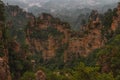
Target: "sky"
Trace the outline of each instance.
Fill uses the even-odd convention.
[[[4,0],[2,1],[7,1],[8,3],[12,1],[18,2],[22,2],[28,4],[35,4],[40,3],[38,4],[43,4],[49,1],[54,1],[52,0]],[[79,2],[86,3],[90,2],[91,3],[97,3],[95,2],[99,3],[97,2],[105,3],[109,3],[116,2],[120,1],[120,0],[75,0],[73,1]],[[73,0],[63,0],[66,1],[71,1]],[[60,0],[53,0],[56,1],[62,1]]]

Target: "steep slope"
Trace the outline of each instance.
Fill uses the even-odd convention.
[[[69,24],[62,22],[58,19],[57,18],[53,18],[51,15],[43,13],[41,16],[36,19],[35,18],[31,21],[30,21],[26,30],[27,36],[26,41],[27,39],[27,42],[30,47],[31,51],[35,51],[32,53],[39,52],[39,53],[42,52],[43,59],[45,60],[55,57],[56,54],[55,54],[57,50],[58,49],[63,46],[68,42],[70,36],[69,32],[70,34],[70,28]]]
[[[117,15],[115,16],[113,16],[113,21],[111,26],[111,30],[114,32],[114,36],[116,37],[114,37],[108,42],[106,46],[101,49],[98,53],[99,54],[98,63],[101,67],[101,71],[103,72],[107,72],[107,73],[111,71],[112,71],[114,76],[115,76],[119,75],[119,71],[120,69],[118,67],[119,63],[119,59],[120,53],[119,52],[120,48],[119,43],[120,45],[120,24],[119,26],[120,22],[120,4],[119,2],[117,9]]]
[[[87,56],[93,51],[96,49],[101,48],[105,44],[107,40],[104,36],[103,34],[102,36],[102,29],[104,28],[100,20],[99,15],[97,11],[92,11],[91,15],[90,16],[90,20],[88,24],[81,27],[80,33],[79,31],[77,34],[73,34],[69,41],[69,46],[66,54],[64,55],[68,55],[68,60],[73,58],[72,56],[76,57],[74,58],[78,57],[79,58],[81,56]]]
[[[113,10],[108,10],[105,14],[101,15],[95,10],[92,11],[89,17],[88,23],[84,23],[78,31],[73,31],[68,23],[61,21],[60,19],[56,18],[49,14],[45,13],[42,14],[38,17],[36,17],[31,14],[24,11],[17,6],[12,6],[10,5],[6,6],[6,15],[8,16],[5,25],[5,20],[3,15],[3,6],[4,5],[0,6],[0,39],[0,72],[0,79],[5,80],[5,78],[9,78],[6,80],[11,80],[10,74],[10,70],[13,76],[13,80],[20,80],[20,79],[28,77],[28,78],[24,80],[28,80],[29,76],[33,78],[35,78],[34,73],[37,72],[36,75],[37,79],[41,79],[41,75],[44,80],[46,78],[45,73],[37,67],[44,66],[52,70],[59,69],[63,68],[62,69],[68,65],[67,68],[74,67],[71,65],[75,64],[75,60],[83,58],[87,59],[96,49],[100,49],[100,51],[94,55],[100,54],[99,55],[97,64],[100,65],[99,74],[94,67],[87,67],[83,64],[80,64],[80,67],[77,69],[81,71],[70,72],[69,71],[64,72],[60,71],[56,72],[51,72],[57,75],[61,75],[66,77],[68,78],[64,80],[70,80],[74,78],[77,80],[79,80],[81,77],[85,80],[89,78],[87,77],[84,78],[86,75],[88,76],[93,80],[90,75],[94,76],[93,75],[97,73],[98,78],[101,71],[103,73],[107,72],[108,73],[112,71],[114,76],[118,75],[119,73],[119,48],[120,46],[118,45],[120,40],[119,41],[120,36],[117,34],[120,34],[119,27],[120,29],[120,3],[119,3],[117,8]],[[10,31],[10,35],[13,35],[9,37],[8,38],[7,32],[8,28]],[[72,75],[73,74],[73,78],[69,77],[67,77]],[[110,75],[112,78],[113,80],[113,76]],[[90,63],[88,60],[87,63]],[[91,61],[91,62],[95,62],[96,61]],[[50,79],[53,80],[53,77]],[[113,21],[112,19],[113,16]],[[115,39],[110,39],[113,38]],[[8,66],[9,63],[9,68]]]
[[[69,62],[75,58],[78,58],[82,56],[86,57],[95,50],[100,48],[104,46],[107,42],[111,38],[116,34],[116,30],[118,26],[119,19],[119,6],[116,13],[116,9],[112,11],[109,13],[111,17],[114,16],[113,19],[113,24],[111,19],[108,23],[107,18],[108,20],[108,17],[104,17],[107,15],[102,16],[95,10],[92,11],[90,15],[90,17],[87,24],[82,26],[80,30],[81,31],[76,31],[76,32],[71,30],[69,25],[68,24],[61,21],[48,14],[43,13],[40,17],[36,18],[38,19],[34,18],[30,21],[26,30],[27,36],[26,40],[28,45],[29,45],[31,53],[38,53],[41,55],[42,55],[43,60],[50,60],[56,57],[59,52],[56,52],[61,50],[63,50],[60,55],[65,55],[61,57],[64,61],[65,62]],[[116,16],[115,16],[117,12],[118,15]],[[105,21],[107,21],[107,22],[106,24]],[[109,39],[108,37],[109,35]],[[105,24],[107,25],[104,25]],[[113,26],[110,26],[111,25]]]
[[[2,1],[0,1],[0,15],[1,13],[0,18],[0,79],[3,80],[11,80],[10,70],[8,64],[9,64],[9,60],[7,59],[9,59],[8,52],[8,45],[7,47],[8,41],[7,32],[7,28],[5,24],[4,10],[4,5]]]
[[[12,76],[12,80],[20,80],[21,76],[27,71],[28,71],[32,70],[32,66],[31,59],[28,59],[28,57],[30,57],[29,53],[26,51],[28,50],[26,45],[25,42],[25,35],[26,35],[24,31],[25,27],[26,24],[28,20],[33,18],[34,16],[32,14],[25,12],[17,6],[8,5],[6,6],[1,3],[3,2],[0,2],[0,15],[1,13],[0,18],[0,79],[3,80],[11,80],[11,74]]]
[[[79,58],[81,56],[87,56],[93,51],[98,48],[101,48],[105,44],[107,40],[103,34],[102,33],[103,28],[104,28],[99,18],[99,15],[97,11],[92,11],[90,19],[89,24],[86,25],[82,27],[81,28],[80,32],[75,32],[71,30],[69,24],[62,22],[58,19],[55,18],[48,14],[43,14],[39,17],[36,19],[34,18],[30,21],[26,30],[27,37],[26,40],[28,45],[29,45],[31,53],[36,53],[36,52],[41,54],[44,60],[48,60],[54,58],[59,52],[56,51],[60,51],[62,47],[63,50],[61,54],[62,55],[64,55],[64,62],[71,61],[75,56],[75,58]]]
[[[120,58],[119,60],[120,52],[119,54],[120,49],[119,48],[120,46],[118,45],[120,40],[120,35],[115,36],[105,47],[104,47],[98,52],[99,56],[98,61],[99,66],[100,64],[101,70],[102,72],[106,72],[107,73],[112,71],[115,76],[117,76],[118,75],[120,70],[118,66],[119,66],[120,63],[119,62]]]
[[[24,30],[26,26],[28,21],[32,19],[31,18],[35,17],[33,15],[33,14],[25,12],[25,11],[17,6],[10,5],[6,5],[5,8],[6,13],[5,11],[6,19],[6,21],[8,24],[10,30],[10,34],[12,38],[13,36],[16,40],[17,38],[17,41],[21,43],[21,44],[24,43],[25,35]]]

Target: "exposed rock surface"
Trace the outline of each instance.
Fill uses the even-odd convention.
[[[55,18],[49,14],[44,13],[42,14],[37,18],[36,18],[32,15],[27,13],[20,9],[18,11],[18,9],[17,5],[15,9],[14,10],[13,6],[10,6],[12,10],[10,13],[11,14],[13,18],[17,17],[23,13],[25,18],[28,20],[25,20],[30,22],[27,24],[26,33],[26,44],[28,45],[29,51],[30,54],[41,53],[42,56],[44,60],[48,60],[53,58],[56,57],[57,50],[60,50],[61,47],[64,47],[63,56],[64,54],[64,62],[66,62],[72,59],[73,57],[73,56],[78,58],[78,57],[82,56],[86,57],[87,56],[93,51],[98,48],[101,48],[107,41],[106,37],[104,35],[106,34],[102,34],[102,29],[104,28],[99,17],[99,13],[95,10],[93,10],[91,14],[89,19],[89,23],[81,27],[80,32],[75,32],[70,29],[70,25],[67,23],[63,22],[56,18]],[[118,28],[120,21],[120,5],[119,3],[117,10],[117,16],[114,16],[113,18],[113,22],[111,26],[110,32],[114,31]],[[14,42],[16,46],[14,49],[17,51],[15,52],[19,52],[19,48],[20,46],[18,43]],[[21,24],[22,23],[21,21],[17,22],[17,23]],[[0,31],[0,39],[2,34]]]
[[[26,32],[27,36],[26,41],[28,44],[30,48],[31,52],[31,53],[35,53],[35,51],[38,52],[42,51],[43,59],[45,60],[52,59],[50,58],[55,57],[56,50],[61,46],[66,43],[68,42],[70,36],[69,33],[70,32],[69,25],[66,23],[61,22],[59,19],[56,19],[51,16],[52,15],[46,14],[45,13],[43,14],[36,20],[35,19],[30,22],[30,23],[34,23],[32,25],[30,24],[27,25],[31,26],[27,28]]]
[[[31,20],[31,22],[28,22],[33,24],[28,24],[30,27],[27,28],[26,32],[27,36],[26,41],[27,42],[29,46],[31,51],[32,51],[34,52],[31,53],[35,53],[34,50],[35,51],[39,52],[42,51],[43,56],[44,60],[48,60],[54,57],[55,57],[56,53],[57,53],[56,50],[60,48],[62,46],[66,44],[69,45],[65,48],[64,53],[64,62],[65,62],[70,59],[74,57],[72,56],[78,57],[82,56],[86,57],[87,56],[94,50],[103,46],[104,46],[105,42],[106,42],[106,38],[102,35],[101,31],[103,28],[103,27],[99,18],[99,15],[97,11],[93,11],[91,14],[90,19],[90,23],[82,27],[81,30],[83,32],[76,32],[72,31],[69,27],[71,27],[66,23],[62,22],[58,19],[55,18],[48,14],[42,14],[37,20],[35,19]],[[46,39],[42,38],[38,37],[40,36],[35,37],[35,33],[33,36],[33,33],[37,32],[36,36],[37,35],[39,35],[44,36],[45,38],[45,34],[49,31],[48,28],[53,28],[57,30],[58,32],[62,33],[62,37],[60,34],[56,36],[51,35],[52,32],[48,33],[47,37]],[[47,32],[41,35],[40,31],[45,31]],[[55,32],[54,34],[56,34]]]
[[[7,45],[8,47],[7,43],[8,44],[6,36],[5,32],[6,34],[6,27],[4,23],[4,20],[0,20],[0,80],[11,80],[11,77],[9,68],[8,63],[9,63],[8,58],[9,57],[8,54],[8,48]],[[0,11],[1,16],[3,16],[1,13]],[[0,5],[1,6],[1,3]],[[1,11],[1,8],[0,9]]]
[[[37,71],[35,75],[36,75],[36,80],[46,80],[46,76],[44,72],[42,70],[38,70],[40,71]]]
[[[4,59],[5,58],[0,58],[0,80],[11,80],[11,77],[8,64]]]
[[[115,46],[109,44],[105,46],[105,49],[109,49],[107,50],[111,49],[111,52],[110,51],[108,55],[107,52],[104,52],[104,50],[103,48],[103,53],[105,53],[107,54],[101,54],[98,60],[98,64],[101,66],[101,70],[102,72],[106,72],[107,73],[112,71],[110,70],[115,70],[111,68],[115,68],[113,66],[114,63],[112,63],[112,59],[115,57],[116,59],[116,55],[118,58],[119,52],[118,54],[119,50],[118,52],[119,48],[119,46],[117,42],[118,41],[119,43],[119,37],[117,40],[116,38],[120,36],[117,36],[112,39],[114,43],[113,42],[114,45]],[[118,3],[117,10],[117,16],[113,16],[113,21],[111,27],[111,29],[109,29],[115,33],[117,30],[120,30],[120,3]],[[114,47],[110,48],[110,46],[112,46]],[[118,61],[113,61],[113,62],[117,62]],[[115,47],[118,47],[118,50],[117,48]],[[114,39],[116,40],[113,40]],[[112,44],[112,41],[111,42]]]
[[[113,22],[111,26],[111,30],[114,32],[115,32],[120,24],[120,3],[118,3],[117,10],[117,16],[114,16],[113,18]]]

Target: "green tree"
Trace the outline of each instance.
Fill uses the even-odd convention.
[[[25,72],[21,78],[20,80],[35,80],[35,74],[32,72]]]
[[[73,80],[89,80],[87,79],[92,80],[97,80],[97,76],[98,72],[96,71],[100,68],[94,67],[89,67],[85,66],[85,64],[81,62],[75,69],[74,75],[73,73],[75,79]]]
[[[113,14],[113,13],[112,9],[108,9],[108,11],[104,13],[102,23],[103,21],[103,25],[106,27],[110,27],[112,22]]]
[[[115,79],[111,73],[108,74],[104,73],[103,74],[99,74],[97,78],[97,80],[115,80]]]
[[[110,41],[106,46],[97,53],[98,55],[98,59],[99,65],[100,65],[103,72],[109,72],[107,73],[112,72],[115,77],[119,75],[120,75],[120,66],[119,68],[120,62],[120,45],[117,44],[120,44],[120,35],[118,35]],[[105,69],[102,68],[104,67],[107,66],[107,68]]]

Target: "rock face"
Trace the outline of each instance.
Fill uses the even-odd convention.
[[[10,72],[8,64],[9,63],[8,58],[8,51],[7,44],[7,40],[5,39],[5,35],[4,36],[2,35],[1,35],[0,42],[1,43],[3,44],[0,44],[1,48],[0,46],[0,57],[1,55],[0,60],[0,80],[11,80]],[[1,30],[1,34],[4,34],[6,33],[3,33],[2,29],[3,31],[3,27],[5,25],[2,25],[1,27],[0,25]]]
[[[27,36],[26,41],[28,44],[30,48],[31,53],[42,52],[43,59],[46,60],[50,59],[54,57],[55,57],[56,53],[55,55],[57,49],[61,46],[62,46],[66,43],[68,42],[70,35],[69,36],[70,29],[68,24],[66,23],[61,22],[60,20],[52,17],[51,15],[47,14],[43,13],[45,14],[43,14],[37,19],[34,18],[33,20],[28,23],[32,23],[33,24],[28,24],[29,26],[26,31]]]
[[[70,38],[69,43],[68,49],[65,55],[69,55],[67,57],[69,58],[64,58],[67,60],[64,60],[65,62],[70,59],[72,58],[71,55],[75,57],[85,56],[83,57],[85,57],[89,55],[92,51],[103,46],[104,46],[105,42],[106,42],[106,38],[103,36],[101,30],[102,32],[103,27],[99,18],[99,13],[98,15],[97,11],[93,11],[90,17],[90,23],[82,27],[81,28],[82,32],[80,32],[76,34],[75,34]],[[79,36],[76,36],[77,35]]]
[[[113,22],[111,26],[111,29],[114,33],[116,30],[120,25],[120,3],[118,3],[117,10],[117,16],[114,16],[113,18]]]
[[[103,36],[101,31],[103,28],[103,27],[99,18],[99,15],[97,11],[94,11],[91,13],[90,20],[89,24],[82,26],[80,32],[75,32],[71,30],[69,24],[62,22],[58,19],[55,18],[48,14],[43,14],[37,19],[33,18],[28,24],[29,26],[26,31],[27,36],[26,41],[28,44],[30,48],[31,53],[42,52],[42,55],[44,60],[48,60],[56,56],[56,51],[60,49],[60,47],[61,47],[67,44],[68,46],[65,47],[63,52],[64,54],[64,62],[68,61],[68,60],[73,58],[73,56],[76,57],[84,56],[85,57],[89,55],[92,51],[103,46],[105,46],[104,45],[106,41],[105,37]]]
[[[116,54],[120,54],[118,53],[119,51],[118,50],[120,49],[118,48],[118,50],[115,48],[116,46],[114,46],[114,48],[110,48],[111,49],[111,53],[110,54],[101,54],[98,60],[98,63],[101,66],[101,71],[104,72],[108,73],[108,72],[111,72],[111,70],[114,70],[114,69],[112,69],[114,67],[110,65],[113,65],[114,63],[113,64],[109,62],[109,63],[107,62],[116,56]],[[115,31],[120,29],[120,3],[119,2],[117,7],[117,16],[113,16],[113,21],[111,26],[111,31],[113,31],[115,33]],[[116,41],[114,41],[114,45],[118,45],[117,41],[119,42],[119,39],[118,40],[116,39]],[[109,45],[105,46],[106,49],[108,47],[109,50]],[[117,47],[119,47],[119,46],[117,46]],[[107,53],[106,51],[105,53]],[[118,57],[118,55],[117,56]],[[113,39],[114,39],[114,38]],[[111,41],[112,42],[112,41]],[[110,45],[111,46],[111,45]],[[113,45],[112,46],[113,46]],[[103,50],[104,50],[104,49]],[[104,51],[103,51],[104,52]],[[118,52],[117,51],[118,51]],[[112,61],[111,62],[112,62]]]
[[[18,21],[16,23],[21,24],[19,25],[23,24],[25,25],[24,21],[25,22],[29,21],[27,25],[26,31],[26,44],[28,45],[29,53],[32,55],[36,53],[40,53],[45,61],[53,58],[57,56],[55,55],[60,52],[57,51],[61,51],[61,47],[62,48],[62,52],[64,56],[64,62],[66,62],[72,59],[73,57],[71,56],[78,57],[83,56],[85,57],[89,55],[92,51],[103,46],[106,42],[107,41],[103,34],[102,33],[103,25],[102,25],[99,17],[99,13],[95,10],[93,10],[91,14],[89,19],[89,23],[81,27],[80,32],[75,32],[70,29],[70,25],[67,23],[61,21],[57,18],[54,18],[52,15],[44,13],[42,14],[37,18],[36,18],[31,14],[24,11],[17,6],[13,6],[9,5],[7,8],[8,11],[12,17],[10,18],[14,19],[9,22],[9,26],[10,24],[13,29],[15,25],[16,24],[12,24],[13,20]],[[114,31],[115,30],[118,24],[116,23],[120,20],[116,19],[115,19],[112,25],[114,25],[110,28]],[[14,47],[14,51],[19,52],[20,50],[19,51],[20,44],[16,42],[14,42]],[[17,31],[22,31],[23,28],[21,26],[17,26]],[[21,21],[15,20],[20,16],[23,15],[24,19],[23,17]],[[21,39],[20,35],[13,35],[18,37],[14,38],[20,40]],[[0,38],[2,34],[0,31]],[[11,32],[15,32],[17,33],[19,32],[13,31]],[[24,31],[22,32],[23,34],[24,32]],[[119,11],[119,8],[118,9]]]
[[[8,45],[7,32],[7,28],[5,24],[5,19],[4,14],[5,10],[4,7],[5,9],[4,3],[0,0],[0,80],[11,80],[10,70],[9,67],[8,63],[9,64],[8,58],[9,60],[8,51]]]
[[[6,29],[4,17],[4,4],[2,4],[1,0],[0,2],[0,15],[1,13],[0,18],[1,16],[0,21],[0,80],[11,80],[10,72],[8,64],[9,63],[8,58],[8,46],[7,48],[8,44],[6,33]]]
[[[44,60],[45,61],[53,58],[56,57],[56,53],[59,53],[56,51],[60,51],[62,47],[63,48],[64,48],[62,52],[64,56],[64,62],[66,62],[72,59],[73,57],[73,56],[78,58],[81,56],[86,57],[93,51],[98,48],[101,48],[107,41],[106,37],[104,35],[106,34],[102,34],[102,30],[104,29],[104,26],[103,26],[99,17],[99,13],[95,10],[93,10],[89,18],[89,23],[81,27],[80,32],[75,32],[70,29],[70,25],[67,23],[63,22],[58,19],[53,17],[52,15],[44,13],[42,14],[37,18],[36,18],[33,16],[24,12],[24,16],[29,19],[29,23],[27,24],[26,33],[26,44],[27,44],[29,49],[29,53],[32,55],[36,53],[40,53],[42,56],[42,57]],[[117,16],[114,16],[113,18],[113,22],[111,26],[110,32],[114,31],[118,28],[120,21],[120,2],[117,8]],[[18,16],[19,13],[20,15],[22,11],[20,9],[19,11],[13,10],[11,13],[12,16],[14,17]],[[19,51],[19,44],[15,44],[18,45],[17,51]],[[2,34],[0,31],[0,39]],[[17,7],[16,8],[17,10]]]
[[[46,80],[46,76],[44,72],[42,70],[38,70],[40,71],[37,71],[35,75],[36,75],[36,80]]]
[[[20,50],[20,45],[15,39],[14,41],[9,43],[11,44],[9,45],[14,52],[18,53]]]
[[[7,63],[4,59],[5,58],[0,58],[0,80],[11,80],[10,71],[9,72],[9,67]]]

